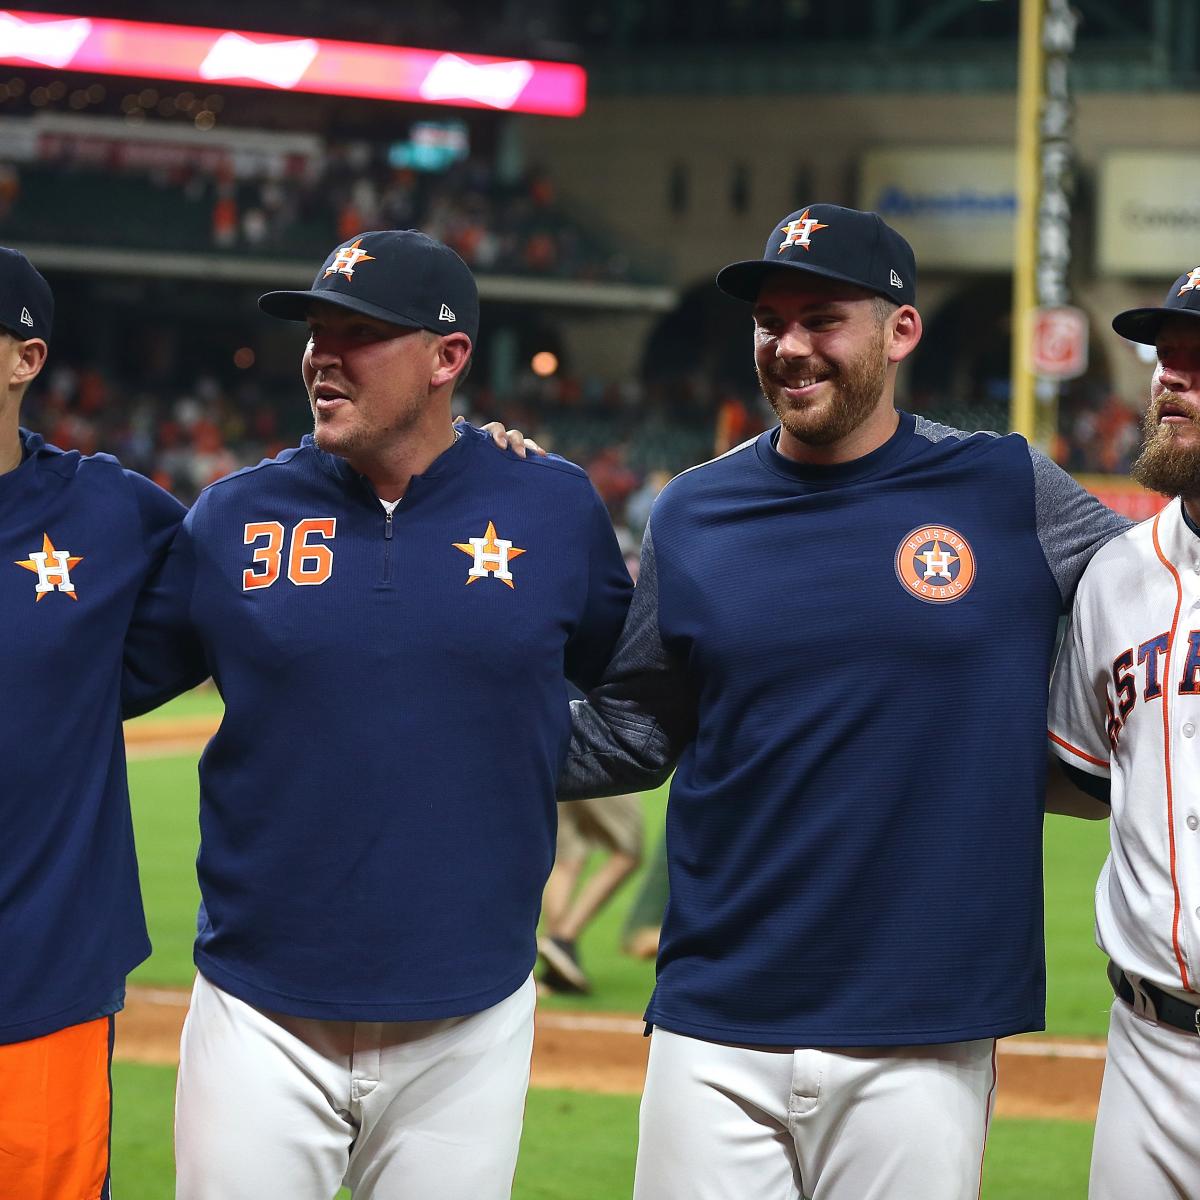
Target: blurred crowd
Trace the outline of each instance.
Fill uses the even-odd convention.
[[[202,158],[127,166],[49,163],[5,164],[0,174],[0,240],[7,244],[54,242],[148,249],[161,248],[164,222],[170,227],[172,250],[310,259],[315,247],[326,247],[368,229],[418,227],[453,247],[477,272],[598,281],[646,281],[649,273],[637,270],[626,252],[608,244],[585,219],[576,218],[559,202],[552,179],[537,168],[507,180],[481,158],[467,158],[439,174],[390,165],[385,146],[356,141],[331,148],[323,158],[236,172],[229,160]],[[144,216],[136,222],[127,220],[132,206]]]
[[[616,384],[561,374],[542,379],[528,371],[518,376],[510,393],[500,396],[470,377],[456,400],[457,411],[476,424],[496,418],[524,430],[546,447],[585,467],[609,508],[626,550],[635,550],[659,490],[672,475],[746,440],[774,421],[761,398],[701,387],[692,379],[647,384],[631,380]],[[133,384],[94,364],[74,364],[58,359],[29,396],[21,420],[61,447],[115,453],[125,465],[146,474],[189,504],[208,483],[295,444],[311,427],[310,413],[298,385],[269,387],[251,372],[233,383],[205,374],[190,382]],[[1064,406],[1054,456],[1068,471],[1125,475],[1141,443],[1137,414],[1115,395],[1098,407]]]
[[[1119,396],[1111,394],[1089,404],[1082,401],[1060,404],[1059,433],[1054,450],[1056,461],[1071,473],[1127,475],[1142,445],[1139,413]]]

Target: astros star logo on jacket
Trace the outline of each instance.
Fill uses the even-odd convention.
[[[497,538],[494,523],[489,520],[484,536],[469,538],[467,543],[453,543],[453,547],[474,558],[474,563],[468,572],[467,585],[472,584],[489,575],[498,579],[511,589],[516,589],[508,564],[512,559],[525,553],[524,549],[515,547],[511,541]]]
[[[44,532],[42,551],[31,552],[28,559],[17,561],[13,564],[39,575],[35,586],[36,602],[40,602],[49,593],[57,590],[66,594],[73,600],[78,599],[69,571],[83,560],[83,556],[71,556],[69,551],[56,549],[48,534]]]

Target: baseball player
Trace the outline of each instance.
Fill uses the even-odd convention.
[[[49,284],[20,252],[0,247],[0,605],[6,636],[0,663],[0,693],[5,699],[0,738],[5,780],[0,792],[0,963],[0,1195],[28,1200],[108,1198],[113,1016],[123,1005],[125,977],[150,951],[140,896],[127,788],[120,706],[122,646],[138,592],[160,564],[185,511],[170,495],[108,456],[62,452],[18,424],[22,398],[45,364],[55,308]]]
[[[921,338],[912,248],[875,214],[813,203],[773,226],[762,257],[725,267],[717,286],[751,306],[757,374],[780,425],[668,483],[651,514],[631,613],[602,685],[573,707],[573,736],[561,796],[652,786],[677,762],[666,818],[670,892],[648,1022],[653,1028],[635,1186],[637,1200],[818,1196],[834,1200],[975,1200],[995,1086],[995,1038],[1044,1024],[1041,864],[1047,686],[1058,619],[1089,556],[1126,525],[1017,435],[967,434],[894,409],[895,372]]]
[[[1200,545],[1200,271],[1199,266],[1174,281],[1162,306],[1122,311],[1112,325],[1124,338],[1157,347],[1142,453],[1132,473],[1146,487],[1176,498],[1162,512],[1109,543],[1095,558],[1082,578],[1052,684],[1049,729],[1052,749],[1082,789],[1111,805],[1111,851],[1096,886],[1096,940],[1110,958],[1109,976],[1116,994],[1111,1013],[1107,1057],[1096,1128],[1090,1183],[1091,1200],[1136,1196],[1151,1200],[1200,1199],[1200,1085],[1200,826]]]
[[[622,624],[632,587],[605,508],[582,470],[557,458],[525,459],[493,449],[485,432],[451,423],[450,401],[476,343],[479,307],[474,277],[451,249],[415,231],[373,231],[346,241],[328,256],[309,291],[270,292],[259,300],[267,314],[308,324],[302,369],[315,429],[298,447],[208,487],[190,511],[144,619],[158,633],[138,643],[132,701],[149,706],[173,690],[172,673],[203,657],[225,699],[224,719],[201,759],[199,971],[182,1040],[176,1119],[177,1194],[184,1200],[328,1200],[344,1181],[360,1200],[398,1196],[444,1200],[499,1200],[510,1193],[529,1071],[534,998],[535,926],[555,840],[555,781],[570,738],[566,683],[595,684]]]

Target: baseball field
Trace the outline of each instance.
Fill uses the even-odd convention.
[[[177,1040],[192,976],[191,946],[198,897],[193,867],[198,837],[196,758],[221,709],[216,694],[202,689],[127,727],[131,784],[140,863],[155,954],[132,976],[129,1005],[117,1022],[113,1163],[114,1195],[120,1200],[159,1200],[172,1194],[171,1120]],[[1001,1042],[999,1090],[982,1185],[985,1200],[1084,1196],[1110,997],[1101,955],[1092,942],[1091,893],[1107,847],[1107,825],[1050,817],[1045,830],[1049,994],[1047,1034]],[[653,966],[619,953],[619,929],[638,885],[635,880],[584,935],[580,952],[595,987],[591,997],[544,999],[540,1005],[531,1089],[514,1195],[518,1200],[618,1200],[629,1195],[636,1139],[638,1093],[647,1050],[638,1016],[653,983]],[[665,789],[645,796],[648,845],[653,846],[664,817]]]

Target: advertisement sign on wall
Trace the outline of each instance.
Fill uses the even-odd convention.
[[[1014,251],[1014,224],[1016,209],[1014,152],[1007,148],[933,147],[880,148],[866,153],[860,163],[858,206],[878,213],[909,240],[922,268],[1011,270]]]
[[[1188,269],[1180,254],[1195,256],[1200,240],[1200,155],[1143,151],[1127,151],[1109,154],[1101,164],[1099,179],[1098,263],[1102,272],[1112,275],[1170,277]]]

